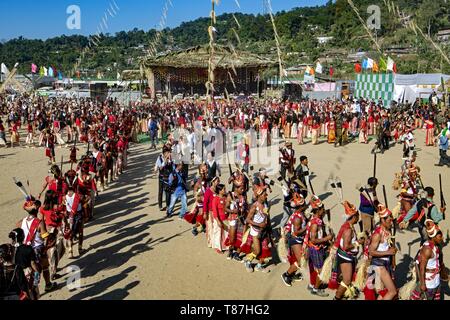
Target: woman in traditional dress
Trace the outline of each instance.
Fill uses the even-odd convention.
[[[304,122],[303,117],[300,117],[299,119],[298,126],[297,141],[299,145],[301,145],[305,142],[303,142],[304,134]]]
[[[374,135],[375,120],[373,114],[374,113],[370,113],[368,119],[368,135],[370,136]]]
[[[328,125],[328,143],[330,144],[334,144],[336,141],[336,124],[334,119],[330,119],[330,121]]]
[[[219,184],[216,189],[216,194],[212,202],[212,213],[213,217],[212,226],[212,248],[219,254],[223,254],[227,248],[225,245],[225,239],[226,241],[229,226],[228,225],[228,219],[227,215],[225,211],[226,203],[226,188],[224,184]]]
[[[343,145],[346,145],[348,142],[348,137],[350,124],[347,117],[344,121],[343,124],[342,142]]]
[[[350,132],[353,137],[356,137],[357,133],[358,118],[357,118],[356,114],[354,114],[351,122],[351,127]]]
[[[313,146],[318,144],[319,133],[320,127],[320,125],[314,118],[313,123],[313,124],[311,128],[311,136]]]
[[[307,138],[312,138],[312,130],[313,122],[313,118],[310,114],[308,117],[307,115]]]
[[[432,120],[429,119],[425,121],[426,129],[426,146],[435,146],[435,141],[434,132],[435,128],[434,123]]]
[[[20,136],[18,130],[19,130],[18,123],[19,122],[14,122],[10,130],[11,132],[11,136],[10,140],[11,144],[11,148],[13,148],[15,143],[18,143],[20,147]]]
[[[295,111],[292,116],[292,125],[290,138],[295,139],[297,138],[298,132],[298,117]]]
[[[363,143],[366,144],[368,143],[367,126],[367,122],[366,117],[362,117],[360,125],[359,139],[359,143]]]

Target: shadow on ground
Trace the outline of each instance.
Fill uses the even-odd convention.
[[[156,219],[148,219],[151,212],[149,194],[143,191],[145,182],[152,175],[152,167],[156,160],[157,154],[146,150],[145,146],[139,145],[133,148],[129,160],[129,166],[123,175],[111,185],[110,189],[101,194],[96,204],[95,219],[87,225],[87,229],[96,226],[96,231],[87,235],[86,240],[101,236],[102,240],[96,242],[90,246],[85,254],[73,261],[68,261],[67,265],[77,265],[81,271],[81,278],[87,281],[91,277],[95,276],[105,270],[115,269],[119,270],[133,258],[145,252],[152,250],[159,244],[167,242],[181,235],[187,231],[165,238],[151,239],[150,232],[152,226],[159,223],[166,223],[172,221],[164,218]],[[104,278],[94,283],[84,286],[77,290],[70,300],[92,299],[123,300],[129,295],[129,290],[139,285],[141,281],[132,281],[124,287],[119,289],[109,290],[132,275],[138,267],[132,266],[111,277]],[[138,210],[142,210],[149,207],[148,212],[133,216]]]

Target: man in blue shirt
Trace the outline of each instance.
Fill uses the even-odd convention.
[[[187,183],[186,185],[187,176],[183,172],[183,165],[184,164],[180,163],[176,165],[175,171],[170,174],[168,183],[173,191],[171,198],[170,204],[167,213],[167,217],[169,218],[172,216],[174,208],[176,204],[179,199],[181,200],[181,209],[179,217],[180,220],[183,219],[187,211],[187,194],[186,196],[187,188]]]
[[[388,116],[386,115],[383,120],[382,129],[382,137],[381,141],[382,147],[382,152],[386,151],[384,150],[389,150],[390,144],[389,146],[391,124]]]
[[[151,140],[152,146],[151,144],[151,148],[154,148],[156,151],[156,144],[158,143],[157,138],[158,140],[158,124],[156,120],[151,117],[148,123],[148,128]]]
[[[417,214],[418,212],[419,216],[417,220],[419,231],[421,238],[421,245],[429,239],[426,232],[425,223],[427,219],[433,220],[434,223],[437,224],[443,220],[446,208],[440,208],[440,211],[433,202],[433,198],[435,193],[433,188],[427,186],[424,190],[426,193],[426,198],[419,200],[410,210],[407,214],[404,220],[400,225],[402,229],[406,228],[412,218]]]
[[[438,165],[436,166],[443,166],[445,165],[450,166],[450,160],[447,154],[447,151],[449,147],[449,141],[450,131],[446,126],[446,124],[442,124],[442,129],[443,129],[438,137],[439,143],[440,160]]]

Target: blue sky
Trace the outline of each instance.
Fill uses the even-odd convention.
[[[1,16],[0,21],[0,40],[15,38],[21,36],[31,39],[45,39],[51,37],[63,35],[81,34],[85,35],[94,34],[103,17],[113,0],[0,0],[0,7]],[[114,18],[110,17],[107,22],[108,26],[108,32],[113,33],[124,30],[131,30],[136,27],[140,29],[148,30],[152,28],[156,28],[159,23],[166,0],[114,0],[120,9]],[[193,20],[199,17],[208,16],[211,8],[211,0],[171,0],[173,4],[167,15],[167,27],[177,27],[181,22]],[[235,0],[221,0],[217,10],[217,14],[228,12],[263,13],[263,0],[238,0],[240,6],[239,10]],[[325,4],[327,0],[272,0],[272,7],[274,12],[305,6],[312,6]],[[69,5],[78,5],[81,10],[81,30],[69,30],[66,26],[66,22],[69,16],[66,12]]]

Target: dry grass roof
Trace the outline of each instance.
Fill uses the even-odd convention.
[[[183,50],[175,51],[149,58],[144,59],[142,62],[143,66],[147,68],[169,67],[176,68],[208,68],[208,62],[210,57],[209,46],[197,46]],[[269,58],[260,56],[252,53],[242,51],[234,50],[224,46],[219,45],[215,45],[215,52],[213,62],[216,68],[230,69],[231,68],[265,68],[275,66],[277,62]]]

